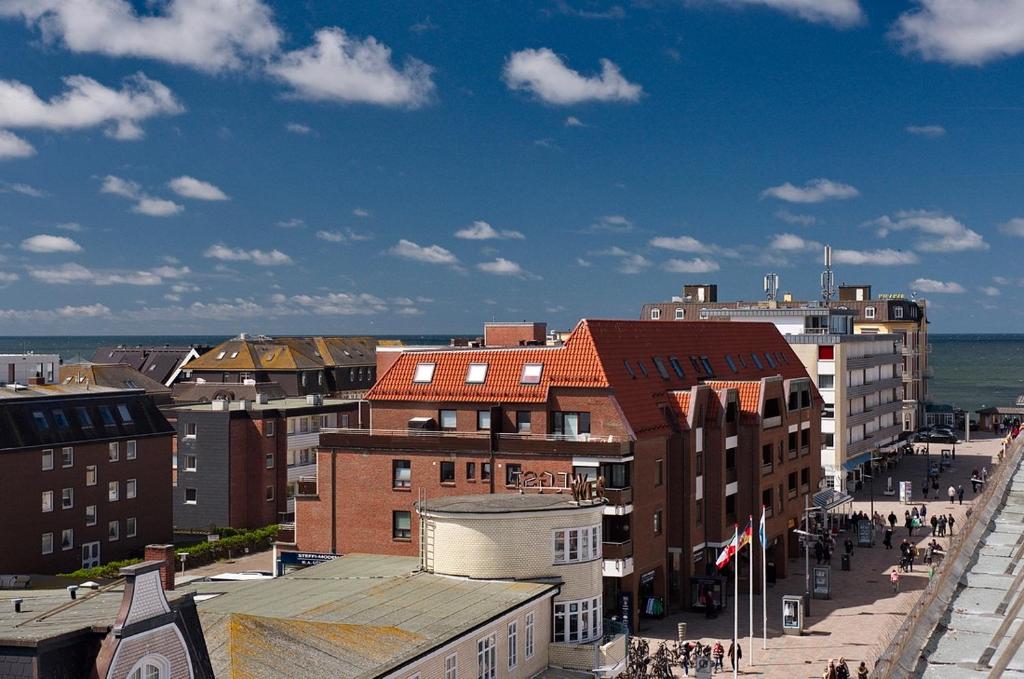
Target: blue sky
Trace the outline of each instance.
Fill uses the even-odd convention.
[[[876,292],[914,292],[930,300],[933,332],[1019,330],[1024,277],[1015,266],[1024,233],[1020,162],[1024,152],[1024,7],[999,0],[651,0],[636,3],[563,0],[509,3],[289,3],[264,0],[0,0],[0,334],[309,332],[432,333],[477,331],[484,320],[542,320],[568,328],[580,317],[637,317],[642,302],[669,299],[686,282],[716,282],[722,298],[759,298],[762,274],[779,272],[783,290],[815,298],[823,243],[834,246],[836,282],[873,283]]]

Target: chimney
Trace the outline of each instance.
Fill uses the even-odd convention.
[[[214,399],[212,402],[212,411],[225,411],[229,410],[229,400],[222,398],[218,399]]]
[[[145,546],[144,561],[158,561],[162,562],[160,569],[160,577],[163,588],[166,591],[174,590],[174,582],[176,563],[176,552],[173,544],[153,544]]]
[[[66,588],[69,593],[71,599],[74,600],[77,598],[77,593],[78,585],[71,585]]]

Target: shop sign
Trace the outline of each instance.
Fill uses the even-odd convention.
[[[641,575],[640,580],[640,584],[643,585],[649,584],[653,582],[655,577],[655,571],[651,571]]]

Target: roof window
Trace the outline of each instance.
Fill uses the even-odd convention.
[[[756,353],[751,353],[751,358],[754,364],[758,370],[763,370],[764,366]]]
[[[61,409],[54,409],[52,412],[53,417],[57,424],[58,429],[65,430],[70,428],[70,423],[63,410]]]
[[[123,423],[128,424],[132,423],[133,421],[132,417],[128,408],[125,404],[119,404],[116,406],[121,418]]]
[[[115,426],[116,423],[113,416],[108,406],[100,406],[98,410],[99,410],[104,426]]]
[[[230,354],[230,358],[233,359],[237,357],[239,352],[238,351],[234,351]]]
[[[76,412],[78,417],[79,423],[82,428],[92,428],[93,426],[91,418],[86,408],[84,407],[77,407]]]
[[[625,366],[626,371],[632,379],[637,378],[634,371],[627,360],[623,360],[624,368]]]
[[[468,368],[466,379],[466,384],[483,384],[485,381],[488,369],[488,364],[484,363],[471,363]]]
[[[49,424],[43,412],[41,411],[33,411],[32,416],[37,429],[42,432],[49,431]]]
[[[725,359],[729,367],[733,373],[738,373],[739,371],[731,355],[725,355]]]
[[[413,383],[431,383],[432,381],[436,365],[435,363],[418,363],[416,367],[413,379]]]
[[[638,360],[637,365],[640,370],[640,371],[644,377],[648,377],[648,372],[642,360]]]
[[[705,371],[708,376],[713,376],[714,372],[709,360],[707,356],[702,356],[700,360],[703,367]]]
[[[768,363],[771,368],[777,368],[777,363],[774,357],[769,352],[765,352],[765,357]]]
[[[157,368],[156,364],[151,364],[149,368],[149,371],[153,371]]]
[[[542,376],[543,364],[537,363],[528,363],[523,366],[521,377],[521,384],[539,384]]]
[[[225,351],[220,351],[217,356],[215,360],[221,360],[225,357],[226,353]]]
[[[673,356],[674,357],[669,357],[669,362],[673,370],[680,379],[684,379],[685,375],[681,364],[677,358]]]
[[[665,366],[663,361],[658,357],[652,357],[652,361],[661,377],[666,380],[670,378],[669,374]]]

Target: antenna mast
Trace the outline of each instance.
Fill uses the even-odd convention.
[[[828,307],[835,294],[834,279],[834,275],[831,267],[832,261],[832,249],[830,245],[824,245],[824,270],[821,275],[821,292],[824,305]]]
[[[776,302],[779,286],[779,275],[776,273],[769,273],[764,276],[763,283],[763,287],[767,302]]]

